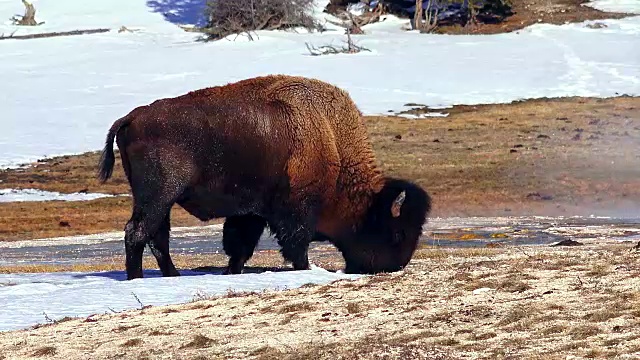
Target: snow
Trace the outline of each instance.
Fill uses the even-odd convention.
[[[342,279],[355,279],[361,276],[330,272],[318,267],[313,267],[309,270],[297,271],[267,272],[256,274],[225,275],[187,271],[183,271],[180,277],[163,278],[158,271],[145,271],[143,279],[126,280],[126,273],[118,271],[89,273],[67,272],[62,273],[0,274],[0,327],[0,331],[19,329],[41,323],[46,323],[46,317],[57,320],[66,316],[72,317],[123,311],[123,310],[141,308],[136,296],[143,305],[163,305],[183,303],[204,296],[222,295],[230,291],[236,292],[291,289],[307,284],[323,284]]]
[[[447,113],[435,112],[426,112],[428,113],[414,114],[406,113],[398,114],[397,116],[410,119],[422,119],[432,117],[446,117],[450,114]]]
[[[117,30],[122,26],[129,28],[143,29],[150,32],[176,32],[180,29],[164,19],[163,15],[154,11],[162,9],[162,4],[168,1],[145,1],[114,0],[104,1],[50,0],[29,0],[36,8],[36,21],[45,23],[37,27],[13,26],[9,18],[15,15],[24,15],[24,6],[21,1],[11,0],[0,0],[0,19],[7,19],[0,23],[0,34],[8,35],[15,31],[15,35],[21,35],[37,33],[56,32],[102,28],[112,28]]]
[[[602,11],[615,12],[625,13],[640,14],[640,1],[636,0],[594,0],[583,5],[585,6],[589,6]]]
[[[278,73],[315,77],[347,89],[365,114],[386,114],[403,111],[407,102],[421,103],[433,108],[462,104],[501,103],[530,98],[568,96],[608,96],[640,94],[640,48],[636,45],[640,32],[640,17],[601,21],[607,28],[593,29],[588,27],[589,22],[559,26],[538,24],[515,33],[481,36],[426,35],[403,30],[409,22],[388,15],[383,22],[365,25],[366,35],[353,36],[358,44],[369,48],[371,52],[310,57],[304,45],[343,45],[343,30],[330,30],[322,33],[294,32],[258,32],[253,42],[244,37],[207,43],[193,42],[197,35],[184,31],[167,20],[182,23],[198,23],[190,10],[202,1],[175,2],[177,16],[166,17],[170,1],[114,0],[107,2],[80,2],[68,0],[34,0],[39,21],[47,21],[38,28],[20,29],[18,33],[109,27],[114,31],[99,34],[41,39],[0,41],[0,77],[7,88],[0,100],[3,116],[0,126],[0,167],[12,167],[44,157],[96,150],[102,147],[105,134],[111,123],[134,108],[162,97],[176,96],[194,89],[222,84],[255,76]],[[597,1],[597,7],[638,10],[638,2]],[[13,0],[0,0],[0,14],[22,13],[21,3]],[[17,28],[7,21],[0,30],[8,34]],[[117,29],[123,25],[138,31],[117,33]],[[315,16],[329,17],[318,9]],[[394,74],[386,78],[392,66]]]
[[[85,201],[114,196],[114,195],[99,193],[71,193],[65,194],[57,192],[44,191],[36,189],[0,189],[0,203],[7,202],[22,202],[45,201],[57,200],[58,201]],[[129,196],[127,195],[118,195],[121,196]]]
[[[4,248],[14,248],[44,246],[83,245],[88,245],[97,244],[115,241],[122,241],[124,234],[123,230],[111,232],[85,235],[45,238],[30,240],[22,240],[6,242],[0,241],[0,250]],[[222,224],[212,224],[214,225],[187,227],[171,227],[171,237],[207,236],[211,238],[222,235]]]

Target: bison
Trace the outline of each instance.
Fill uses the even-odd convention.
[[[113,143],[116,138],[125,174],[131,188],[133,199],[132,215],[125,227],[126,270],[128,279],[142,277],[142,258],[144,247],[148,244],[164,276],[179,276],[169,253],[170,211],[175,202],[202,222],[223,217],[223,247],[230,260],[224,274],[239,274],[252,254],[266,226],[277,237],[282,256],[297,270],[309,268],[308,249],[310,242],[328,240],[342,253],[346,265],[345,272],[366,274],[399,271],[410,261],[431,208],[430,195],[416,184],[405,180],[385,177],[377,166],[360,111],[346,92],[330,84],[311,78],[282,75],[270,75],[247,79],[235,83],[192,91],[177,97],[160,99],[135,109],[115,122],[108,131],[99,166],[98,177],[103,183],[111,176],[115,161]]]

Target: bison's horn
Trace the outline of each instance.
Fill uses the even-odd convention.
[[[406,197],[406,194],[403,190],[393,202],[391,209],[392,216],[397,218],[400,214],[400,210],[403,203]]]

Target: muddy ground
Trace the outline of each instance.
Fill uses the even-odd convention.
[[[608,99],[580,98],[531,100],[502,105],[458,106],[450,109],[430,110],[417,105],[407,107],[406,116],[435,111],[447,113],[447,117],[413,119],[397,116],[365,118],[379,163],[387,174],[417,181],[432,195],[434,203],[433,216],[570,215],[603,215],[636,216],[640,199],[640,155],[637,151],[640,140],[640,97],[620,97]],[[83,202],[0,203],[0,240],[18,240],[122,230],[130,215],[131,197],[116,197]],[[129,190],[118,158],[113,177],[105,184],[99,184],[95,177],[99,153],[93,152],[77,156],[67,156],[44,160],[27,168],[0,171],[0,188],[31,188],[64,192],[80,191],[128,194]],[[172,214],[172,226],[191,226],[204,224],[176,206]]]

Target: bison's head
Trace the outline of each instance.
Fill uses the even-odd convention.
[[[366,273],[393,272],[403,269],[409,262],[415,250],[422,231],[422,227],[431,209],[431,200],[428,194],[416,184],[403,180],[387,178],[382,190],[376,194],[364,220],[356,231],[336,244],[342,253],[346,263],[345,273]]]

